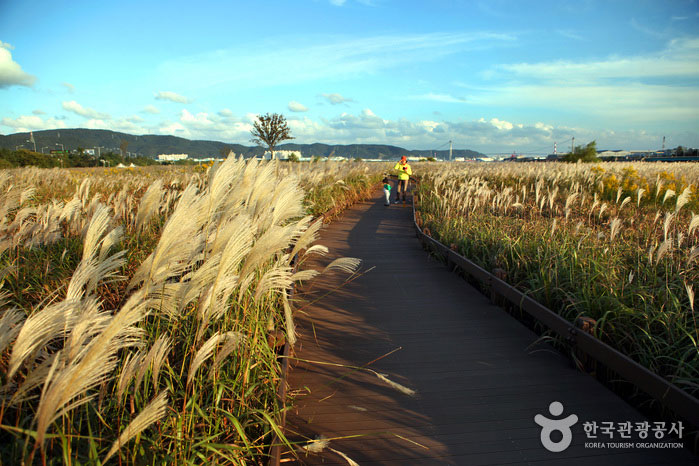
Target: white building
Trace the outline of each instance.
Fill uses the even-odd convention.
[[[159,154],[157,157],[159,161],[163,162],[166,161],[170,162],[182,160],[186,160],[188,158],[188,154]]]
[[[301,152],[297,150],[275,150],[274,153],[276,159],[287,160],[291,154],[295,154],[300,159],[302,156]],[[263,157],[266,161],[271,159],[271,155],[270,151],[265,151]]]

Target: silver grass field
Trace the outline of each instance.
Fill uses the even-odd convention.
[[[332,208],[341,209],[360,198],[379,181],[382,167],[353,163],[282,164],[231,159],[203,168],[157,167],[138,169],[22,169],[0,171],[0,461],[4,464],[265,464],[274,433],[284,442],[278,423],[283,408],[276,396],[280,380],[279,350],[269,336],[281,333],[290,344],[295,341],[293,307],[287,293],[292,284],[321,279],[328,273],[354,274],[360,263],[350,257],[336,260],[324,270],[304,269],[304,259],[314,254],[327,254],[327,249],[315,243],[322,220],[315,217]]]
[[[585,164],[508,162],[483,164],[435,164],[423,168],[427,173],[419,190],[417,207],[418,223],[430,234],[573,322],[585,322],[596,336],[695,396],[699,395],[699,327],[697,323],[695,295],[699,282],[699,163],[615,163]],[[583,362],[577,361],[584,370],[595,371]]]

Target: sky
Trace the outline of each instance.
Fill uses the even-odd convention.
[[[135,134],[159,134],[251,145],[250,126],[258,113],[283,113],[297,143],[390,144],[410,149],[446,149],[451,139],[455,148],[494,154],[544,154],[569,149],[573,136],[577,145],[596,140],[598,149],[660,150],[664,136],[668,147],[699,147],[699,6],[696,0],[634,1],[557,0],[521,1],[394,0],[164,1],[122,0],[118,2],[0,0],[0,134],[59,128],[100,128]]]

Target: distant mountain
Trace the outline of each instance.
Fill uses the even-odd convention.
[[[247,146],[216,141],[190,140],[174,136],[158,135],[135,135],[107,130],[87,129],[71,129],[33,131],[37,152],[60,149],[62,144],[65,150],[92,149],[99,147],[102,152],[113,152],[118,153],[124,140],[128,143],[126,150],[134,155],[141,155],[154,158],[159,154],[186,153],[192,158],[219,157],[230,149],[237,154],[249,157],[263,154],[265,149],[255,146]],[[437,151],[423,150],[407,150],[398,146],[370,144],[330,145],[321,143],[307,144],[286,143],[278,146],[277,150],[299,151],[303,156],[310,157],[318,156],[322,157],[335,156],[350,158],[371,158],[394,159],[404,155],[426,157],[432,156],[443,159],[448,158],[448,150]],[[0,148],[14,149],[19,146],[33,150],[33,144],[27,142],[30,136],[27,132],[4,136],[0,134]],[[481,153],[470,150],[453,150],[453,157],[464,157],[468,158],[483,157]]]

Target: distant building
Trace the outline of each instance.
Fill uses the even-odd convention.
[[[275,150],[274,153],[276,159],[287,160],[292,154],[296,154],[297,157],[301,158],[302,156],[301,152],[297,150]],[[271,159],[271,155],[270,151],[265,151],[263,157],[266,161]]]
[[[188,158],[188,154],[159,154],[157,157],[158,160],[162,162],[166,162],[164,161],[170,162],[182,160],[186,160]]]
[[[631,154],[631,152],[630,151],[622,150],[602,150],[597,152],[597,156],[600,157],[625,157]]]

